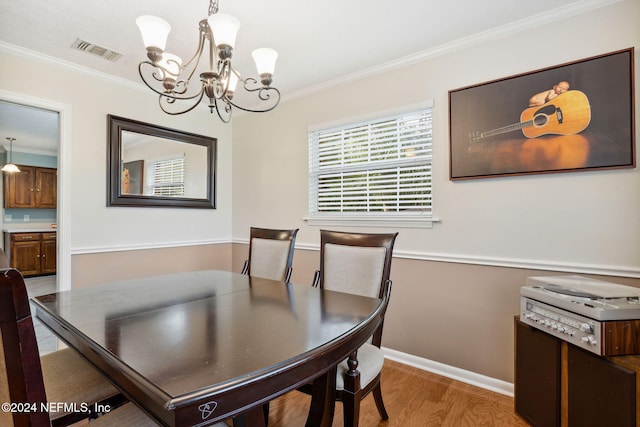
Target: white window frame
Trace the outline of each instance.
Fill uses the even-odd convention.
[[[185,157],[173,157],[171,158],[161,159],[149,162],[147,170],[147,179],[149,191],[149,194],[158,197],[184,197],[184,179]],[[155,177],[156,165],[164,163],[173,163],[177,161],[182,161],[182,182],[169,182],[162,184],[158,184]],[[175,186],[179,186],[180,184],[182,187],[182,195],[163,196],[155,193],[156,187]]]
[[[309,225],[395,227],[431,228],[434,221],[432,201],[432,121],[425,129],[428,135],[421,137],[416,151],[419,155],[407,156],[400,153],[407,148],[400,140],[387,139],[377,145],[369,140],[356,142],[361,145],[366,145],[368,154],[367,159],[354,162],[345,161],[351,147],[356,143],[345,137],[337,137],[340,153],[329,162],[327,152],[319,149],[320,140],[356,128],[360,130],[375,129],[376,124],[395,120],[423,112],[430,120],[434,103],[431,100],[399,110],[382,112],[371,116],[348,119],[341,122],[310,127],[308,132],[309,140],[309,215],[305,219]],[[340,212],[323,211],[319,199],[323,193],[320,187],[321,178],[335,177],[341,191],[346,186],[349,176],[357,175],[361,177],[366,174],[367,178],[360,178],[359,183],[366,182],[367,186],[362,200],[355,198],[356,203],[369,205],[373,196],[371,192],[372,175],[383,171],[389,175],[409,168],[421,168],[421,176],[426,182],[427,191],[422,200],[422,207],[418,211],[416,206],[408,210],[398,209],[398,205],[389,212],[380,211],[380,206],[368,212],[348,212],[350,202],[341,203],[330,197],[325,199],[338,204]],[[386,150],[390,144],[399,153],[396,159],[375,159],[376,148],[383,145]],[[393,204],[405,200],[401,195],[390,200]],[[385,180],[384,187],[388,188],[391,183]],[[321,156],[326,164],[320,166]],[[407,191],[406,187],[399,185],[399,189]],[[354,202],[353,192],[349,201]],[[400,177],[398,183],[405,182]]]

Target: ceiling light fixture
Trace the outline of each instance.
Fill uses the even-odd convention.
[[[15,142],[15,138],[13,138],[7,137],[6,139],[10,141],[9,161],[3,166],[1,170],[4,172],[13,173],[20,172],[20,170],[16,165],[12,163],[12,145],[14,140]]]
[[[261,86],[255,78],[242,78],[231,62],[234,45],[240,23],[234,16],[218,13],[218,0],[210,0],[209,17],[199,22],[199,45],[193,57],[184,64],[180,58],[165,51],[167,36],[171,29],[170,25],[161,18],[147,15],[138,17],[136,22],[141,32],[149,60],[139,63],[139,73],[143,81],[148,87],[159,95],[159,106],[165,113],[173,115],[181,114],[191,111],[206,97],[211,114],[216,111],[221,120],[226,123],[230,121],[233,107],[250,112],[265,112],[273,110],[280,101],[280,91],[271,86],[277,55],[276,50],[265,48],[255,49],[252,54],[258,70]],[[239,82],[243,90],[241,100],[257,107],[240,106],[237,100],[233,100]],[[208,53],[208,64],[199,70],[199,64],[205,48]],[[191,80],[198,70],[200,83],[190,86]],[[183,101],[187,103],[185,108]]]

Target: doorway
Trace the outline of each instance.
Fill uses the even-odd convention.
[[[35,166],[45,165],[57,169],[57,205],[53,211],[45,209],[41,211],[37,210],[11,209],[4,210],[4,202],[0,222],[3,229],[23,225],[27,230],[29,226],[37,226],[49,227],[50,232],[55,226],[57,244],[56,255],[56,290],[66,290],[71,288],[70,265],[69,222],[66,215],[68,179],[65,169],[69,164],[71,117],[71,107],[67,105],[0,90],[0,143],[5,142],[6,137],[16,138],[13,145],[13,163],[41,162]],[[3,247],[7,251],[6,245],[3,238]]]

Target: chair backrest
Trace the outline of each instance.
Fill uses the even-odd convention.
[[[317,285],[323,288],[348,292],[368,296],[382,298],[383,284],[390,278],[391,263],[394,243],[398,233],[381,234],[359,233],[352,233],[321,230],[320,268]]]
[[[244,273],[253,276],[276,280],[283,280],[288,282],[291,274],[294,251],[295,241],[298,229],[288,230],[280,230],[259,228],[251,227],[250,232],[249,258]]]
[[[361,233],[351,233],[321,230],[320,267],[313,286],[372,297],[383,298],[387,288],[385,284],[389,281],[394,243],[398,233],[379,234]],[[380,346],[382,331],[382,323],[373,337],[373,344]]]
[[[37,411],[21,411],[13,412],[13,419],[4,420],[0,417],[1,425],[28,426],[50,426],[50,420],[48,411],[41,411],[47,401],[46,397],[38,348],[25,284],[21,273],[15,269],[0,269],[0,369],[0,401],[27,403],[36,407]]]

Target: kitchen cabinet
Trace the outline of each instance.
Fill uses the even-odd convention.
[[[5,233],[5,248],[8,248],[7,255],[9,259],[10,266],[17,269],[25,276],[39,275],[56,273],[57,251],[57,241],[55,232],[45,232],[43,233],[35,232]]]
[[[521,322],[516,317],[515,324],[515,411],[534,426],[561,426],[600,427],[605,426],[628,427],[640,425],[640,406],[637,401],[636,379],[640,373],[640,355],[605,357],[589,352]]]
[[[5,209],[18,208],[26,208],[55,209],[57,205],[57,169],[40,167],[19,165],[20,172],[16,173],[5,173],[4,178],[4,205]]]

